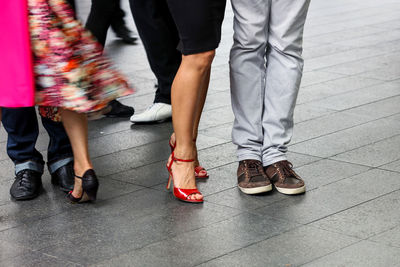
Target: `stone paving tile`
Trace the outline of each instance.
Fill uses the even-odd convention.
[[[295,145],[294,144],[315,138],[346,129],[371,121],[371,118],[362,115],[354,114],[350,111],[346,111],[342,112],[337,112],[333,113],[313,119],[314,120],[309,120],[295,124],[293,136],[291,144]]]
[[[400,71],[397,64],[395,63],[393,63],[388,69],[388,67],[376,69],[375,70],[366,72],[361,74],[360,76],[372,78],[385,81],[390,81],[400,79]]]
[[[289,230],[297,225],[291,223],[274,219],[267,216],[261,216],[249,214],[243,214],[227,220],[193,231],[178,236],[169,240],[159,242],[143,248],[109,260],[98,266],[125,266],[131,264],[139,266],[154,266],[158,265],[179,266],[193,266],[235,250],[239,249],[244,246],[260,241],[283,231]],[[237,231],[237,229],[246,229],[246,231]]]
[[[170,151],[165,148],[165,141],[156,142],[144,145],[144,146],[132,148],[111,154],[110,154],[93,159],[93,164],[98,173],[104,176],[119,172],[133,168],[153,163],[158,161],[167,159],[169,155]]]
[[[301,143],[295,144],[290,147],[292,151],[305,154],[322,157],[329,157],[354,149],[371,144],[384,139],[398,135],[400,132],[400,125],[397,123],[395,118],[391,119],[389,117],[370,122],[357,126],[310,140]]]
[[[66,230],[68,234],[62,241],[52,246],[45,247],[41,252],[63,259],[68,259],[72,257],[79,261],[88,264],[103,261],[116,255],[140,248],[165,239],[169,240],[180,234],[204,228],[209,225],[214,225],[219,222],[241,213],[237,210],[209,203],[195,207],[188,205],[183,206],[174,199],[164,193],[153,190],[143,190],[133,196],[129,195],[104,203],[94,211],[80,209],[69,216],[74,221],[73,225],[69,224]],[[78,236],[73,235],[77,232],[85,233]],[[82,213],[86,216],[82,218]]]
[[[331,254],[316,260],[310,263],[303,265],[308,267],[329,266],[335,267],[344,266],[364,267],[383,266],[396,266],[400,265],[400,256],[399,258],[400,249],[387,246],[367,241],[362,241],[360,242],[342,249]]]
[[[2,160],[4,161],[0,161],[0,181],[2,182],[5,180],[9,180],[13,178],[14,178],[15,174],[14,173],[14,165],[11,160]]]
[[[255,212],[278,218],[292,221],[304,224],[319,220],[338,212],[351,208],[364,202],[384,195],[400,189],[400,174],[381,170],[372,170],[320,187],[316,190],[312,190],[303,195],[296,196],[255,210]],[[379,186],[371,186],[376,184],[377,177],[379,177]],[[354,188],[357,188],[357,194],[355,194]]]
[[[398,104],[400,100],[400,96],[397,96],[385,99],[364,105],[348,109],[349,112],[359,115],[368,117],[372,120],[374,119],[378,119],[391,116],[391,115],[395,115],[400,113],[400,105]]]
[[[377,24],[370,26],[363,26],[356,28],[344,29],[346,30],[329,33],[325,33],[311,37],[305,36],[305,40],[309,40],[316,43],[325,44],[330,44],[349,39],[372,35],[383,32],[387,30],[387,28],[382,29],[381,27],[375,27]]]
[[[400,215],[397,211],[400,207],[400,192],[397,191],[378,198],[333,215],[313,223],[311,225],[319,228],[359,238],[364,239],[374,236],[380,233],[385,232],[399,225]],[[394,173],[394,177],[400,178],[400,174]]]
[[[200,134],[207,136],[212,136],[218,138],[223,139],[227,141],[231,141],[232,139],[231,132],[232,134],[232,127],[233,127],[232,123],[227,123],[218,126],[212,127],[205,129],[199,131]]]
[[[305,121],[314,119],[331,113],[335,112],[335,110],[314,106],[313,106],[311,102],[310,104],[305,104],[297,106],[296,105],[294,116],[294,121],[295,125],[298,123]]]
[[[30,254],[30,253],[34,251],[25,247],[14,244],[11,242],[3,242],[1,239],[0,244],[0,262],[2,262],[6,260],[17,256],[20,255]]]
[[[400,160],[397,160],[382,166],[379,168],[395,171],[400,172]]]
[[[363,88],[368,87],[375,85],[381,84],[384,82],[378,80],[366,78],[361,76],[350,76],[341,78],[330,81],[324,82],[309,86],[301,87],[298,98],[297,105],[301,105],[301,104],[328,97],[341,94]]]
[[[307,226],[304,226],[281,234],[247,247],[228,254],[200,265],[204,267],[219,266],[298,266],[311,260],[325,255],[350,245],[359,241],[357,239],[330,232],[321,230]]]
[[[319,57],[308,60],[305,66],[305,71],[321,70],[322,69],[326,70],[326,68],[334,66],[341,64],[346,64],[350,62],[368,58],[375,56],[382,55],[382,52],[381,52],[367,48],[356,48],[351,50],[350,50],[329,55]],[[336,72],[336,73],[347,74],[345,73]]]
[[[337,42],[337,45],[341,45],[349,47],[366,47],[377,44],[398,40],[400,39],[400,30],[389,30],[391,31],[387,31],[375,34],[357,38],[352,39],[344,40]]]
[[[384,67],[391,62],[395,62],[399,60],[399,55],[400,55],[399,51],[388,52],[389,55],[383,53],[387,53],[383,48],[381,51],[379,46],[369,48],[373,51],[380,51],[381,54],[375,54],[378,52],[371,52],[371,56],[350,62],[346,62],[322,68],[321,71],[330,72],[339,74],[354,75],[360,74],[380,68]],[[389,50],[391,50],[390,47],[389,45]]]
[[[366,17],[366,16],[370,17],[371,16],[377,16],[392,12],[387,8],[383,6],[382,7],[370,8],[363,8],[357,7],[357,9],[351,8],[344,10],[340,13],[340,16],[336,16],[339,14],[334,14],[326,15],[323,17],[312,17],[307,19],[306,25],[314,25],[312,24],[317,23],[320,25],[329,24],[339,22],[346,22],[351,21],[355,19],[362,19]]]
[[[382,233],[376,235],[368,239],[371,241],[377,242],[383,244],[393,247],[395,247],[400,248],[400,225],[396,225],[398,226],[394,227],[391,229]]]
[[[320,100],[311,102],[314,105],[335,110],[343,110],[358,106],[363,105],[374,102],[384,99],[400,95],[400,89],[398,84],[394,83],[383,83],[385,84],[380,84],[353,91],[346,93],[333,96]]]
[[[0,231],[24,224],[28,224],[31,222],[46,218],[69,210],[74,207],[66,200],[66,194],[62,192],[56,187],[52,186],[50,182],[50,177],[45,175],[43,178],[43,185],[44,189],[41,195],[34,200],[21,202],[11,200],[9,189],[13,181],[14,180],[8,180],[0,183],[0,219],[1,217]],[[115,197],[142,189],[143,187],[113,180],[100,178],[99,201],[110,199]],[[22,209],[25,212],[21,212]]]
[[[392,162],[394,160],[400,159],[399,146],[395,144],[400,144],[400,135],[392,137],[357,149],[334,156],[333,159],[354,163],[366,165],[376,167]]]
[[[306,72],[306,70],[303,75],[301,85],[304,86],[308,86],[319,83],[334,80],[340,78],[345,77],[345,75],[327,72],[319,71]]]
[[[312,190],[325,185],[336,182],[342,179],[347,178],[367,171],[371,168],[368,167],[342,162],[335,161],[327,159],[317,161],[295,168],[296,172],[305,180],[308,190]]]
[[[36,251],[31,251],[33,252],[28,252],[18,256],[4,260],[2,263],[3,266],[18,267],[23,266],[30,267],[51,266],[58,267],[56,266],[65,267],[78,267],[83,265],[73,262],[69,260],[61,260],[55,257],[44,254]]]

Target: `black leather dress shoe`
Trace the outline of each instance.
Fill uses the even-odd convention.
[[[57,169],[51,176],[51,181],[53,185],[55,185],[59,186],[60,190],[67,192],[72,191],[74,187],[74,173],[73,162],[70,163]]]
[[[124,118],[132,116],[134,113],[134,108],[129,106],[124,105],[118,101],[116,100],[112,100],[114,101],[109,102],[109,107],[111,107],[111,111],[105,114],[104,115],[108,117],[120,117]]]
[[[31,170],[23,170],[18,172],[16,176],[15,180],[10,189],[10,193],[13,198],[17,200],[25,200],[32,199],[38,196],[42,188],[41,173],[36,172]]]
[[[128,44],[135,44],[138,38],[138,37],[133,34],[132,33],[125,25],[122,25],[117,28],[114,29],[117,37],[119,37],[124,42]]]

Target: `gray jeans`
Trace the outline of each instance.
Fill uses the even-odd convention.
[[[232,106],[235,117],[232,135],[233,141],[238,147],[238,160],[251,159],[261,160],[264,166],[286,159],[287,146],[292,136],[293,128],[293,114],[302,75],[303,64],[302,53],[302,40],[304,26],[310,0],[231,0],[234,13],[234,42],[230,55],[230,69]]]

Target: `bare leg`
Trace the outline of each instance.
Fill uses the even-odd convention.
[[[197,139],[198,129],[199,124],[201,117],[207,94],[210,78],[211,69],[209,69],[207,74],[206,74],[202,83],[197,106],[196,104],[195,118],[194,122],[192,139],[195,140]],[[195,167],[200,165],[198,158],[197,151],[196,143],[194,143],[194,147],[195,157],[194,155],[195,163]],[[174,132],[171,136],[171,140],[172,144],[175,144],[176,137]],[[207,171],[204,170],[200,171],[200,175],[205,175]]]
[[[211,69],[209,69],[207,74],[205,76],[202,84],[200,93],[198,103],[196,110],[195,120],[194,121],[193,140],[197,140],[199,122],[200,122],[201,117],[205,102],[208,90],[210,79]],[[197,147],[195,142],[194,144],[195,148],[195,166],[199,166],[200,165],[198,160]],[[205,171],[200,171],[205,173],[201,174],[203,175],[207,172]]]
[[[81,176],[89,169],[93,168],[90,158],[88,148],[88,138],[87,121],[86,114],[83,114],[67,110],[62,110],[62,121],[70,140],[73,152],[74,158],[74,170],[76,175]],[[82,194],[82,180],[75,178],[75,182],[74,189],[72,195],[78,199]]]
[[[197,139],[198,129],[199,124],[204,106],[208,90],[210,79],[211,69],[209,69],[205,76],[201,86],[200,95],[199,94],[198,104],[196,108],[196,112],[195,117],[194,124],[193,139]]]
[[[195,150],[193,142],[193,135],[195,127],[195,122],[197,117],[196,110],[204,105],[200,103],[204,81],[206,81],[210,70],[215,51],[206,52],[182,57],[182,63],[174,80],[171,93],[173,123],[176,139],[175,157],[182,159],[191,159],[195,158]],[[174,176],[174,182],[176,187],[185,189],[196,188],[194,172],[194,163],[174,162],[172,169]],[[203,195],[195,194],[190,198],[201,199]]]

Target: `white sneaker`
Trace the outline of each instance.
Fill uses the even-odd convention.
[[[168,119],[172,117],[172,110],[171,105],[163,103],[154,103],[145,111],[142,113],[135,115],[131,116],[130,121],[133,123],[156,122],[161,122]]]

